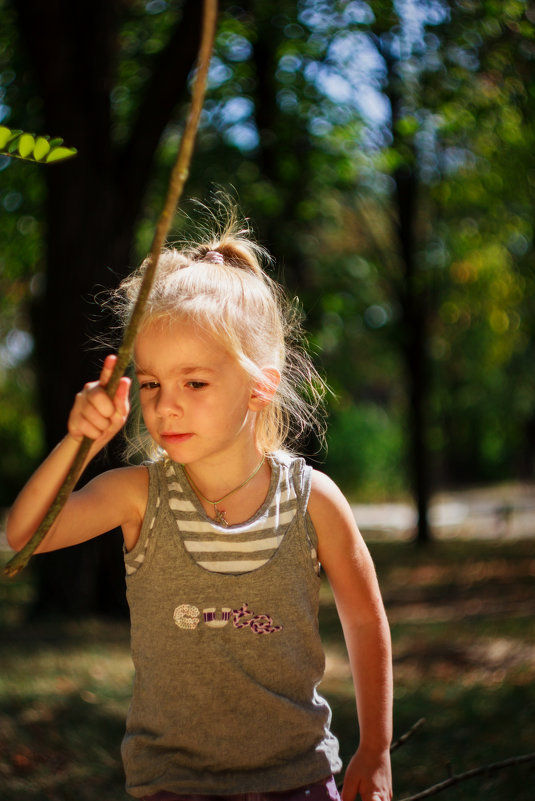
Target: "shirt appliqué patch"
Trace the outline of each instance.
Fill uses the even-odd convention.
[[[211,628],[224,628],[232,619],[232,624],[235,629],[248,629],[255,634],[272,634],[283,630],[283,625],[274,625],[272,617],[265,614],[256,614],[249,608],[247,603],[243,603],[241,607],[233,610],[229,607],[222,607],[220,617],[215,607],[203,608],[202,623]],[[184,630],[195,630],[201,621],[201,613],[197,606],[189,604],[181,604],[174,609],[173,619],[177,627]]]
[[[275,626],[271,617],[263,614],[257,615],[248,608],[248,603],[243,603],[240,609],[233,610],[232,614],[234,627],[238,629],[248,628],[256,634],[271,634],[282,630],[283,626]]]
[[[182,604],[175,608],[173,616],[174,621],[177,626],[182,629],[191,630],[195,629],[199,623],[199,609],[195,606],[187,604]]]
[[[213,628],[219,628],[224,627],[228,623],[230,616],[232,610],[228,607],[223,607],[221,610],[221,617],[217,619],[215,607],[203,609],[203,620],[206,625]]]

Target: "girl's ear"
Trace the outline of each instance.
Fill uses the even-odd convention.
[[[259,411],[268,405],[275,394],[281,379],[281,374],[276,368],[272,367],[262,368],[263,378],[256,382],[253,386],[249,403],[249,408],[253,411]]]

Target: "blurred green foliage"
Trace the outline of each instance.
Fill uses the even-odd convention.
[[[532,476],[535,462],[534,283],[533,237],[535,166],[535,17],[529,3],[513,0],[506,3],[429,0],[366,3],[362,0],[252,0],[240,3],[222,2],[220,24],[211,69],[209,90],[187,194],[206,199],[211,187],[232,185],[260,240],[275,254],[277,273],[301,302],[312,349],[335,392],[330,404],[331,428],[325,466],[351,495],[381,495],[406,491],[407,389],[400,348],[408,332],[399,301],[405,289],[401,275],[394,175],[409,169],[417,178],[418,196],[412,219],[418,284],[426,303],[427,339],[424,347],[432,370],[425,433],[436,483],[478,482]],[[40,449],[40,424],[32,393],[31,351],[31,298],[54,265],[43,265],[43,193],[39,168],[0,159],[0,311],[1,468],[3,477],[0,504],[6,504]],[[126,141],[153,64],[181,13],[181,0],[136,2],[121,6],[116,81],[110,89],[113,133],[117,146]],[[0,123],[36,131],[42,128],[40,99],[17,35],[12,1],[0,0]],[[146,253],[183,122],[180,115],[166,127],[138,229],[135,259]],[[180,238],[185,226],[179,219],[174,235]],[[392,129],[394,99],[396,127]]]

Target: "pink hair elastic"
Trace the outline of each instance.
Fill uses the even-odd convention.
[[[210,250],[203,256],[203,261],[219,264],[224,264],[224,256],[220,253],[216,251]]]

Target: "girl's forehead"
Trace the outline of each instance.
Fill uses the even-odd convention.
[[[173,346],[177,345],[186,346],[195,346],[215,349],[221,346],[211,333],[192,322],[187,320],[175,320],[171,318],[165,317],[150,320],[143,324],[136,338],[135,347],[150,347],[155,344],[159,347],[163,345]]]
[[[142,367],[149,364],[174,362],[181,363],[217,364],[231,358],[227,351],[215,337],[192,322],[165,318],[152,320],[143,325],[135,340],[134,351],[134,356],[136,367]]]

